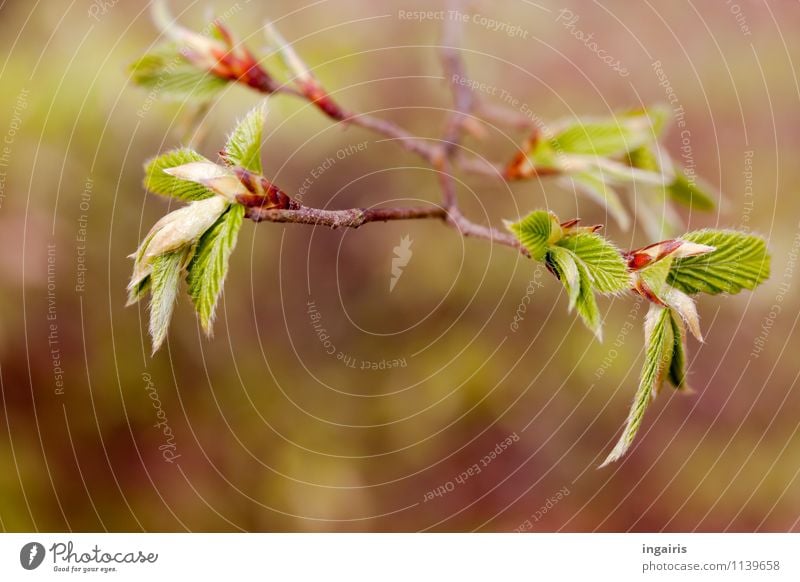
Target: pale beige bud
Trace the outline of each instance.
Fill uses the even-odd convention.
[[[235,173],[219,165],[209,162],[194,162],[180,166],[165,169],[164,172],[177,178],[200,184],[210,189],[230,202],[235,202],[237,196],[249,193]]]
[[[192,203],[165,216],[154,225],[137,254],[145,264],[151,258],[177,249],[195,242],[210,228],[228,207],[228,201],[219,195]]]
[[[675,258],[685,258],[703,255],[715,251],[716,247],[680,240],[681,244],[671,255]]]

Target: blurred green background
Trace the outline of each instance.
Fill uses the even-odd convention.
[[[188,108],[149,100],[146,92],[129,85],[126,66],[158,41],[144,2],[4,2],[0,6],[0,173],[0,295],[3,307],[0,323],[0,526],[4,530],[531,531],[779,531],[800,529],[797,284],[792,246],[800,228],[800,116],[797,68],[800,9],[796,3],[734,2],[474,2],[468,10],[510,25],[496,30],[478,17],[465,24],[465,57],[471,78],[505,91],[543,119],[608,112],[668,99],[652,63],[659,61],[686,115],[692,159],[699,174],[724,194],[717,213],[682,213],[688,227],[747,227],[769,238],[774,276],[754,294],[699,300],[707,344],[690,341],[692,395],[662,394],[649,410],[635,448],[622,463],[597,471],[627,414],[642,358],[641,307],[631,296],[602,301],[606,341],[599,344],[571,314],[557,281],[508,249],[461,237],[433,221],[392,223],[346,232],[278,224],[245,224],[232,264],[214,339],[203,337],[187,300],[180,301],[165,350],[150,357],[144,307],[124,308],[131,253],[142,236],[170,205],[141,188],[143,161],[186,140]],[[443,9],[443,4],[405,1],[172,2],[184,23],[201,28],[209,5],[255,51],[266,55],[261,23],[272,18],[343,105],[397,121],[422,136],[439,137],[450,98],[436,51],[441,21],[406,18],[405,11]],[[361,129],[335,127],[314,109],[289,98],[274,98],[264,148],[265,174],[293,194],[311,177],[303,202],[331,207],[439,200],[435,174],[411,155]],[[545,205],[562,216],[607,223],[603,208],[545,181],[508,185],[464,174],[459,194],[467,216],[489,225]],[[197,147],[212,158],[232,125],[259,97],[232,86],[208,110]],[[525,134],[484,123],[485,138],[467,138],[465,146],[498,162],[508,161]],[[393,291],[389,289],[394,248],[409,235],[413,255]],[[651,242],[639,227],[626,232],[609,223],[605,232],[624,249]],[[626,67],[626,77],[605,64],[574,32],[580,30]],[[510,326],[529,288],[533,294],[517,330]],[[680,157],[681,133],[673,130],[666,140],[672,154]],[[565,27],[564,8],[580,19]],[[382,370],[380,361],[401,361],[401,366]],[[315,169],[329,157],[336,161],[321,173]],[[630,208],[644,191],[625,196]],[[321,343],[314,321],[330,341]]]

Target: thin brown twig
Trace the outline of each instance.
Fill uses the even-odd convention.
[[[292,209],[279,209],[254,206],[247,209],[246,216],[256,222],[264,221],[322,226],[333,228],[356,228],[371,222],[436,218],[455,228],[462,236],[479,238],[516,249],[526,257],[530,254],[512,234],[469,221],[458,207],[455,181],[452,174],[452,163],[463,135],[464,125],[476,104],[474,94],[464,81],[466,72],[460,49],[463,30],[459,19],[450,18],[445,21],[442,41],[441,56],[444,69],[453,94],[453,109],[446,122],[443,138],[439,143],[430,142],[416,136],[393,122],[367,114],[350,112],[337,106],[335,121],[358,126],[397,141],[406,150],[418,155],[438,170],[443,200],[443,207],[358,208],[331,210],[303,206]],[[496,178],[504,179],[504,168],[485,160],[460,155],[457,159],[460,168],[466,171]],[[308,100],[308,94],[286,85],[272,88],[270,92]],[[464,3],[460,0],[450,0],[450,9],[457,10]]]
[[[367,223],[401,220],[428,219],[440,219],[456,229],[462,236],[478,238],[516,249],[524,255],[529,256],[527,250],[523,248],[517,239],[510,234],[501,232],[493,228],[473,223],[466,219],[457,208],[449,210],[437,206],[417,207],[372,208],[355,208],[340,210],[327,210],[302,206],[297,209],[275,209],[260,207],[248,207],[245,215],[255,222],[268,222],[302,224],[328,227],[333,229],[344,228],[358,228]]]
[[[269,221],[273,222],[303,224],[329,227],[334,229],[341,228],[357,228],[369,222],[382,222],[398,220],[425,219],[436,218],[442,220],[446,219],[447,213],[445,209],[437,206],[421,207],[369,208],[354,208],[342,210],[328,210],[302,206],[296,209],[279,209],[260,207],[249,207],[246,212],[246,216],[255,222]]]
[[[451,17],[446,19],[443,27],[442,46],[440,50],[443,69],[450,85],[453,96],[453,111],[448,117],[443,139],[444,156],[451,159],[460,141],[463,131],[463,125],[473,108],[475,101],[474,94],[466,82],[467,78],[466,69],[461,52],[461,47],[463,36],[463,27],[460,19]],[[450,0],[448,14],[458,13],[463,4],[462,0]]]

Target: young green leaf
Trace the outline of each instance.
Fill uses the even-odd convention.
[[[563,233],[557,218],[553,214],[543,210],[535,211],[516,223],[506,222],[506,227],[530,253],[532,258],[539,261],[543,260],[549,247],[562,237]]]
[[[600,235],[593,233],[581,232],[564,238],[556,244],[572,251],[585,266],[594,289],[602,293],[618,293],[630,289],[630,275],[621,254],[617,248]]]
[[[569,311],[575,309],[583,320],[586,326],[602,341],[602,335],[600,313],[595,299],[591,276],[588,269],[578,257],[569,249],[559,246],[553,246],[547,251],[546,262],[550,268],[562,282],[569,296]]]
[[[224,150],[223,156],[230,165],[243,167],[243,168],[257,174],[263,173],[260,153],[261,149],[262,135],[267,113],[266,100],[260,105],[253,109],[238,124],[229,137]]]
[[[576,263],[578,268],[580,285],[578,296],[575,304],[576,310],[586,325],[595,335],[599,341],[602,341],[602,323],[599,310],[594,293],[594,290],[591,278],[585,265],[582,261],[578,260]]]
[[[672,256],[666,256],[643,268],[636,273],[636,277],[642,282],[648,292],[648,296],[652,293],[652,296],[663,302],[663,297],[668,287],[667,280],[673,260]]]
[[[175,198],[186,201],[192,201],[201,200],[213,196],[214,192],[204,186],[170,175],[164,171],[183,165],[200,162],[212,163],[199,154],[188,148],[182,148],[170,151],[148,161],[145,166],[145,172],[144,187],[149,191],[163,196]]]
[[[206,101],[216,96],[227,83],[225,80],[199,68],[185,59],[178,49],[171,45],[166,45],[153,52],[143,56],[131,65],[130,72],[132,81],[137,85],[150,90],[155,97],[167,100],[182,101],[189,99]]]
[[[139,302],[146,294],[149,291],[151,283],[151,278],[149,274],[137,281],[132,281],[128,288],[128,300],[125,307],[127,307]]]
[[[180,250],[157,256],[152,261],[152,272],[150,276],[151,286],[150,319],[149,331],[152,339],[153,354],[159,349],[165,339],[179,289],[180,273],[191,250],[185,248]]]
[[[715,247],[714,251],[699,256],[675,259],[669,272],[668,281],[670,285],[687,294],[695,294],[701,292],[712,294],[726,293],[733,294],[738,293],[744,289],[752,290],[768,278],[770,271],[770,260],[765,241],[757,236],[729,230],[699,230],[680,237],[685,241]]]
[[[698,180],[690,181],[683,171],[676,171],[676,175],[672,182],[668,185],[667,190],[668,195],[675,201],[695,210],[706,211],[710,211],[714,209],[716,205],[715,201],[709,192],[711,188]]]
[[[633,442],[640,427],[646,409],[666,370],[670,368],[674,347],[672,316],[670,310],[656,305],[651,305],[645,321],[646,346],[645,351],[645,360],[639,385],[621,436],[614,448],[600,467],[605,466],[620,459],[627,451]]]
[[[554,149],[563,153],[611,157],[622,155],[643,145],[656,141],[666,121],[663,108],[653,108],[650,112],[642,110],[622,114],[608,118],[596,118],[576,121],[557,134],[551,141]]]
[[[686,339],[685,328],[681,319],[676,313],[671,312],[671,318],[673,342],[672,355],[668,374],[668,378],[671,384],[678,390],[688,390],[686,379]]]
[[[581,291],[581,273],[579,270],[575,255],[567,249],[557,246],[553,246],[547,251],[546,262],[551,269],[564,286],[568,294],[570,312],[574,309]]]
[[[662,293],[659,297],[663,302],[671,308],[674,314],[678,315],[688,327],[693,336],[699,341],[703,342],[702,333],[700,327],[699,317],[694,299],[675,288],[666,285]]]
[[[243,220],[245,207],[234,203],[202,237],[197,244],[194,255],[188,269],[189,294],[200,319],[201,325],[208,335],[211,335],[213,322],[217,304],[223,288],[228,269],[229,258],[234,248]]]

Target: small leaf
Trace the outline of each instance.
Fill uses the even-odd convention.
[[[569,296],[569,311],[575,309],[583,320],[586,326],[602,341],[602,335],[600,313],[595,299],[591,276],[587,268],[577,256],[570,250],[560,246],[552,246],[547,254],[546,261],[550,268],[562,282]]]
[[[567,249],[556,246],[549,249],[546,256],[546,262],[564,286],[568,294],[570,312],[574,309],[581,291],[581,274],[578,267],[575,255]]]
[[[581,317],[586,325],[595,335],[599,341],[602,341],[602,323],[599,308],[598,308],[591,279],[586,267],[579,259],[576,264],[578,268],[580,285],[579,293],[575,304],[577,312]]]
[[[151,278],[149,274],[139,280],[131,283],[128,288],[128,300],[125,307],[127,307],[139,302],[146,294],[149,291],[151,283]]]
[[[218,301],[223,288],[228,269],[229,258],[235,246],[246,208],[234,203],[202,237],[197,244],[193,258],[188,269],[189,294],[197,312],[203,329],[210,335]]]
[[[671,318],[673,341],[673,346],[670,367],[668,373],[668,378],[671,384],[678,390],[688,390],[686,379],[686,338],[685,329],[683,323],[677,315],[672,311]]]
[[[679,169],[674,168],[672,163],[665,154],[664,160],[667,167],[663,172],[672,176],[665,189],[666,193],[671,199],[692,209],[702,211],[712,211],[716,205],[714,198],[710,193],[711,188],[703,182],[699,184],[697,179],[690,181],[685,172]],[[628,162],[631,167],[646,171],[658,173],[662,172],[657,156],[651,147],[643,146],[627,154]]]
[[[708,192],[711,188],[704,184],[702,188],[698,184],[698,180],[690,181],[684,172],[677,170],[674,180],[668,185],[667,190],[668,195],[674,200],[692,209],[703,211],[713,211],[716,205],[714,198]]]
[[[660,297],[676,314],[678,314],[688,327],[693,336],[699,341],[704,342],[700,328],[699,317],[694,299],[679,290],[667,285],[665,290]]]
[[[213,191],[201,185],[170,175],[164,171],[191,163],[203,162],[212,163],[199,154],[188,148],[183,148],[170,151],[147,162],[145,166],[145,172],[144,187],[149,191],[164,196],[187,201],[193,201],[205,199],[214,195]]]
[[[240,121],[229,137],[222,156],[233,166],[238,166],[257,174],[263,173],[260,153],[261,149],[262,135],[267,113],[266,101],[249,112],[244,119]]]
[[[663,302],[662,297],[667,288],[667,280],[673,260],[672,257],[667,256],[638,271],[637,276],[644,284],[649,292]]]
[[[584,232],[562,238],[557,244],[572,251],[585,266],[594,288],[601,293],[616,293],[627,290],[630,286],[630,276],[624,260],[618,249],[604,238],[597,234]]]
[[[570,154],[580,154],[604,157],[614,157],[636,149],[645,144],[656,141],[663,128],[665,120],[663,108],[655,108],[650,112],[642,110],[621,114],[614,117],[579,120],[558,133],[551,141],[553,148],[557,151]]]
[[[150,323],[149,327],[154,353],[159,349],[165,339],[173,311],[179,288],[180,274],[190,251],[189,249],[181,249],[181,250],[161,255],[152,259],[150,317]]]
[[[151,90],[152,97],[166,100],[183,101],[190,99],[201,100],[209,100],[218,94],[226,85],[227,81],[197,67],[189,61],[172,45],[166,45],[153,52],[145,55],[131,65],[130,70],[132,82],[143,88]]]
[[[645,360],[639,385],[621,436],[614,448],[600,467],[605,466],[620,459],[627,451],[633,442],[640,427],[646,409],[661,380],[662,375],[670,366],[674,348],[671,310],[652,304],[646,317],[645,326],[646,341]]]
[[[164,216],[154,225],[137,254],[137,259],[140,255],[142,259],[137,261],[145,266],[152,258],[187,246],[191,247],[217,220],[227,208],[228,204],[222,196],[215,196],[207,199],[191,202],[187,205]]]
[[[712,294],[726,293],[735,294],[745,289],[752,290],[768,278],[770,271],[770,257],[764,240],[757,236],[729,230],[699,230],[680,237],[686,241],[715,248],[715,250],[698,256],[675,259],[669,274],[668,281],[670,285],[687,294],[695,294],[701,292]]]
[[[652,172],[660,172],[661,170],[657,155],[650,146],[642,146],[628,152],[627,155],[628,162],[631,167]]]
[[[571,184],[573,188],[585,194],[597,203],[608,210],[610,214],[619,225],[621,229],[626,230],[630,227],[630,218],[619,196],[612,186],[595,173],[589,171],[568,175],[558,181],[563,184]]]
[[[519,241],[530,253],[535,260],[543,260],[549,247],[562,237],[562,230],[556,217],[547,211],[539,210],[531,213],[521,220],[515,223],[506,222],[507,229],[514,234]]]

